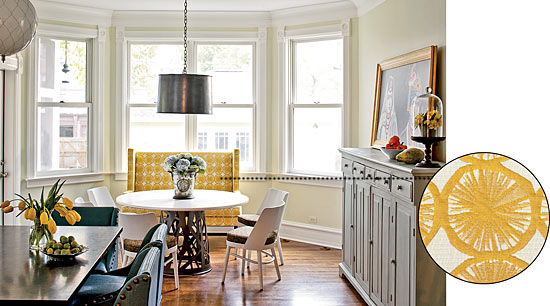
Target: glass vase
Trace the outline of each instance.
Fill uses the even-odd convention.
[[[29,240],[29,250],[37,250],[44,246],[52,237],[51,233],[48,230],[46,225],[41,225],[38,217],[34,222],[30,229]]]
[[[194,186],[197,173],[196,171],[186,171],[184,172],[172,172],[172,177],[174,185],[174,190],[175,194],[173,198],[176,199],[190,199],[194,198],[193,194],[194,190]]]
[[[437,96],[433,94],[431,88],[428,87],[425,94],[414,97],[412,104],[414,125],[413,136],[418,137],[444,137],[443,126],[443,117],[444,113],[442,100]]]

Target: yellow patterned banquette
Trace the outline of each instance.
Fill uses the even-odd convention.
[[[173,189],[173,184],[170,173],[166,172],[162,166],[165,159],[170,155],[181,153],[182,152],[135,152],[131,147],[128,151],[128,192],[133,192],[150,190]],[[239,149],[236,149],[232,152],[188,152],[195,156],[199,156],[207,162],[207,167],[205,173],[197,176],[194,188],[199,189],[217,190],[234,192],[239,190]],[[237,217],[241,212],[241,206],[220,210],[206,211],[206,222],[208,226],[237,226]],[[122,212],[129,212],[140,213],[149,212],[146,210],[133,208],[124,206],[120,208]],[[159,215],[159,211],[154,212]]]

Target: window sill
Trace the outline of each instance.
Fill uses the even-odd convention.
[[[309,175],[305,174],[283,173],[272,173],[271,174],[277,182],[286,183],[307,185],[314,186],[322,187],[337,188],[341,189],[343,186],[343,181],[341,176],[335,175],[331,176],[321,175]]]
[[[81,174],[72,174],[53,176],[46,177],[42,177],[26,178],[27,188],[32,188],[46,186],[51,186],[59,179],[63,181],[64,179],[66,185],[83,183],[98,182],[104,181],[104,173],[85,173]]]

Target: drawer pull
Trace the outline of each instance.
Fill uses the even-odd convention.
[[[397,188],[397,190],[401,190],[404,188],[400,185],[398,185]]]

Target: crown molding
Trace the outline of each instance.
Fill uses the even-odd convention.
[[[31,0],[31,2],[37,11],[38,19],[45,20],[50,20],[80,24],[86,24],[106,27],[111,25],[111,20],[114,11],[87,7],[40,0]]]
[[[385,0],[344,0],[321,4],[271,11],[188,11],[189,23],[194,28],[248,28],[252,27],[261,28],[299,25],[354,18],[358,16],[357,3],[361,3],[361,11],[365,8],[372,8]],[[37,11],[39,19],[80,24],[95,25],[101,27],[110,27],[163,28],[181,28],[183,24],[182,11],[114,11],[60,3],[43,0],[31,0]]]
[[[361,16],[365,14],[376,7],[377,6],[385,1],[386,0],[352,0],[357,8],[357,16]]]
[[[352,18],[357,17],[357,7],[350,1],[340,1],[329,3],[292,8],[272,11],[271,14],[271,23],[273,27],[298,25],[329,21]]]
[[[257,27],[265,27],[269,26],[271,22],[270,13],[266,12],[258,12],[196,11],[188,11],[188,22],[193,28],[212,27],[232,27],[236,28]],[[179,28],[183,26],[183,15],[182,11],[114,11],[112,18],[112,26],[135,27]]]

